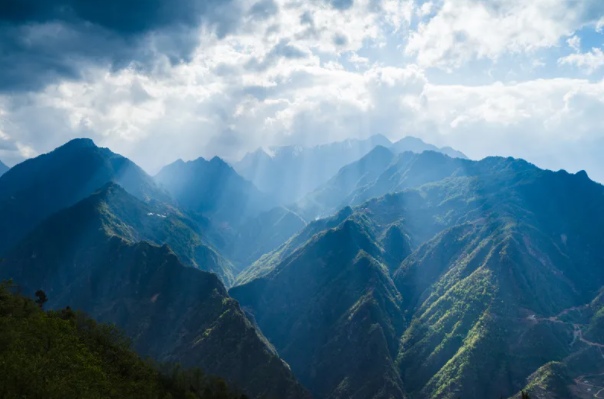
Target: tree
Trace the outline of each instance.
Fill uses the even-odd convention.
[[[40,307],[41,308],[43,308],[44,304],[48,301],[47,297],[44,291],[42,290],[38,290],[34,293],[37,298],[35,301]]]
[[[522,391],[521,395],[521,399],[530,399],[529,395],[523,391]]]

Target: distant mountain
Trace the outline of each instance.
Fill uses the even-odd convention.
[[[450,157],[455,158],[468,159],[462,152],[455,150],[450,147],[439,148],[431,144],[426,143],[422,140],[418,138],[407,136],[396,142],[391,145],[390,148],[394,153],[412,152],[417,153],[421,153],[425,151],[430,151],[439,152],[444,154]]]
[[[391,142],[385,137],[381,135],[376,135],[364,140],[350,140],[312,147],[290,146],[259,149],[253,153],[249,153],[240,161],[234,164],[234,168],[243,176],[254,183],[261,190],[269,194],[280,204],[288,204],[292,203],[325,182],[343,166],[358,159],[369,152],[377,145],[390,146]]]
[[[304,217],[310,219],[330,214],[344,206],[360,204],[369,199],[431,182],[439,181],[446,177],[455,175],[460,176],[466,173],[465,169],[470,167],[471,161],[460,158],[452,158],[443,154],[429,150],[422,153],[416,153],[408,151],[398,154],[393,150],[394,146],[389,149],[379,146],[359,160],[343,167],[337,174],[324,184],[292,206],[293,210]],[[412,149],[421,149],[421,146],[407,146]]]
[[[305,221],[297,214],[283,207],[276,207],[244,222],[237,230],[234,237],[231,238],[230,243],[224,252],[229,254],[229,257],[244,267],[248,266],[263,255],[272,251],[304,227],[306,226]]]
[[[90,139],[75,139],[51,152],[18,164],[0,177],[0,253],[4,252],[17,242],[40,222],[57,211],[72,205],[91,194],[108,182],[117,182],[133,195],[144,201],[154,200],[167,202],[171,200],[169,194],[159,188],[152,178],[131,161],[104,148],[99,148]]]
[[[1,176],[9,170],[10,168],[1,161],[0,162],[0,176]]]
[[[403,385],[395,366],[399,338],[403,332],[405,324],[402,310],[402,300],[388,274],[388,270],[380,260],[383,252],[372,240],[362,219],[348,219],[335,228],[316,235],[307,244],[264,277],[231,289],[231,295],[253,314],[260,327],[301,381],[318,398],[404,398]]]
[[[272,195],[281,204],[290,204],[300,199],[326,182],[344,166],[361,158],[377,146],[389,147],[395,154],[407,151],[419,153],[426,151],[442,152],[452,157],[466,158],[464,154],[447,147],[440,149],[435,146],[425,143],[420,139],[412,137],[406,137],[394,143],[382,135],[375,135],[364,140],[350,140],[312,147],[291,146],[260,149],[252,153],[248,153],[242,160],[234,164],[234,168],[243,176],[254,183],[261,190]]]
[[[580,398],[572,389],[586,389],[575,380],[580,376],[603,374],[601,294],[604,284],[604,206],[604,187],[590,180],[585,173],[547,172],[519,159],[492,157],[479,161],[455,159],[430,151],[419,154],[397,155],[373,187],[400,187],[400,191],[377,197],[325,219],[316,220],[270,254],[265,255],[249,269],[247,278],[229,292],[255,317],[260,327],[300,378],[317,397],[354,397],[351,391],[339,391],[343,387],[365,391],[357,397],[383,397],[376,386],[389,386],[387,395],[396,396],[400,385],[408,397],[437,399],[511,397],[524,388],[536,393],[536,397],[565,397],[567,391],[555,387],[571,385],[572,397]],[[397,371],[387,385],[376,377],[362,379],[352,372],[361,360],[341,346],[332,346],[330,342],[373,342],[370,330],[365,330],[360,322],[342,330],[335,328],[354,320],[345,311],[356,296],[359,306],[368,298],[375,308],[366,315],[386,342],[396,343],[380,356],[363,360],[369,369],[387,370],[391,358]],[[337,290],[359,281],[350,259],[368,258],[380,265],[382,279],[363,277],[364,288],[348,288],[346,294]],[[335,357],[345,369],[322,370]],[[386,286],[394,301],[372,296],[385,290]],[[337,187],[351,187],[344,178]],[[393,284],[374,285],[376,281],[388,282],[391,277]],[[564,366],[547,366],[556,361]]]
[[[13,279],[25,294],[31,295],[35,290],[44,289],[49,299],[47,306],[56,309],[68,306],[83,310],[100,322],[117,323],[134,341],[134,348],[143,355],[149,355],[160,361],[180,363],[187,367],[198,366],[208,373],[220,376],[252,397],[307,398],[308,394],[296,381],[288,366],[281,361],[269,343],[247,318],[216,276],[182,264],[169,247],[131,241],[128,236],[137,236],[139,231],[158,231],[156,224],[162,224],[167,231],[177,226],[177,220],[164,224],[160,215],[150,215],[146,218],[131,207],[130,200],[115,186],[108,187],[47,219],[10,252],[0,266],[0,277]],[[122,220],[123,216],[141,220],[142,227],[127,225]],[[110,203],[115,196],[123,200],[114,207]]]
[[[261,212],[270,209],[274,204],[271,198],[262,193],[250,182],[239,176],[236,171],[218,157],[214,157],[210,161],[200,158],[194,161],[186,162],[179,160],[163,168],[155,177],[156,181],[170,192],[179,204],[186,209],[210,216],[216,220],[226,222],[232,227],[236,227],[248,217],[256,216]]]

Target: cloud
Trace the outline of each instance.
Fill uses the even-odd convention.
[[[7,73],[27,75],[34,90],[0,94],[0,158],[10,164],[50,150],[71,138],[85,136],[133,159],[152,173],[175,159],[220,156],[233,161],[262,145],[315,144],[382,133],[395,140],[409,133],[440,146],[451,145],[476,158],[495,154],[523,157],[550,168],[587,169],[591,176],[604,181],[604,162],[594,149],[604,141],[600,112],[604,104],[604,85],[597,81],[555,78],[539,79],[539,75],[522,75],[514,65],[502,81],[454,70],[453,80],[434,73],[432,66],[450,69],[476,58],[498,59],[508,52],[526,54],[562,43],[578,47],[582,37],[577,27],[589,25],[595,31],[598,18],[586,13],[599,11],[593,1],[578,2],[541,0],[530,3],[513,0],[443,0],[421,7],[410,1],[388,0],[358,0],[337,7],[327,0],[301,2],[297,0],[233,0],[223,6],[209,2],[196,23],[170,16],[152,16],[149,23],[128,28],[103,22],[100,16],[93,22],[84,23],[84,12],[50,18],[16,17],[9,24],[15,35],[14,41],[0,42],[0,46],[12,46],[13,59],[20,59],[19,68],[8,69]],[[560,71],[554,57],[543,54],[529,60],[553,77]],[[458,79],[471,85],[445,83]]]
[[[279,5],[272,0],[263,0],[254,4],[251,8],[249,13],[254,16],[262,20],[267,19],[274,15],[276,15],[279,11]]]
[[[241,13],[236,2],[216,0],[178,0],[167,2],[159,0],[140,1],[136,0],[0,0],[0,71],[0,91],[12,91],[37,90],[49,83],[64,79],[82,79],[87,66],[91,64],[108,65],[114,70],[130,67],[148,71],[155,67],[154,62],[162,55],[172,64],[188,61],[198,44],[198,29],[202,24],[221,38],[236,28]]]
[[[443,0],[440,9],[426,23],[419,23],[417,29],[411,33],[405,50],[407,55],[417,57],[417,62],[423,66],[449,69],[458,67],[474,59],[487,59],[496,60],[505,54],[531,53],[541,49],[556,46],[561,38],[569,36],[586,25],[595,25],[604,14],[604,3],[599,0],[536,0],[529,2],[521,0]]]
[[[559,59],[558,62],[561,65],[573,65],[583,70],[587,73],[590,74],[603,67],[604,65],[604,53],[601,49],[597,48],[592,48],[592,50],[588,52],[584,53],[577,53],[566,56]]]
[[[260,72],[265,71],[269,68],[275,66],[281,58],[291,60],[308,58],[310,54],[296,46],[291,44],[288,39],[283,39],[265,54],[263,59],[252,58],[246,65],[247,69]]]

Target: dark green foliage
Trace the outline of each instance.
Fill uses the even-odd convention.
[[[110,325],[97,323],[80,312],[74,312],[69,309],[44,312],[30,299],[10,293],[11,286],[4,282],[0,287],[0,397],[8,399],[33,398],[63,399],[90,398],[192,399],[196,398],[211,399],[241,399],[240,394],[234,394],[222,380],[206,375],[198,369],[186,370],[173,366],[163,366],[161,373],[148,362],[141,359],[130,347],[130,341],[121,331]]]
[[[44,291],[42,290],[37,290],[35,293],[35,297],[37,298],[35,302],[37,303],[40,308],[43,308],[44,304],[48,301],[47,297]]]

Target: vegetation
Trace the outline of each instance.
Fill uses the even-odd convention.
[[[244,399],[245,395],[233,393],[222,379],[206,375],[199,369],[185,370],[176,365],[163,365],[160,372],[155,365],[140,358],[131,348],[130,340],[118,329],[111,325],[97,323],[81,312],[75,312],[68,308],[58,311],[43,311],[39,302],[14,293],[14,288],[9,281],[0,284],[0,397],[7,399],[40,398],[56,399],[87,398],[193,399]]]

